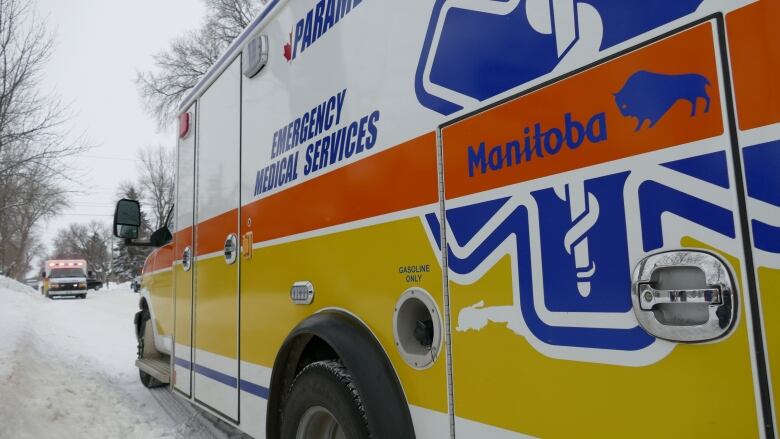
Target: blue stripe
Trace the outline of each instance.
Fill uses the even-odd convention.
[[[220,70],[227,59],[232,57],[233,51],[242,44],[248,37],[260,24],[263,20],[274,8],[281,0],[272,0],[260,14],[242,33],[229,47],[201,80],[197,83],[193,89],[181,103],[180,107],[180,111],[184,111],[184,106],[188,104],[191,99],[197,94],[216,72]]]
[[[219,382],[233,388],[237,388],[238,386],[236,378],[212,369],[206,367],[198,364],[194,364],[194,370],[195,372],[211,379]]]
[[[240,380],[240,385],[241,390],[246,392],[257,396],[267,400],[269,397],[269,389],[265,387],[255,384],[245,380]]]
[[[194,371],[197,373],[233,388],[238,388],[238,380],[234,377],[206,367],[198,364],[194,364]],[[259,385],[246,380],[240,380],[240,390],[267,400],[269,397],[270,392],[268,388]],[[193,363],[178,357],[175,357],[175,364],[188,369],[192,369]]]
[[[183,367],[187,369],[192,369],[191,364],[191,362],[181,358],[177,357],[175,357],[175,364],[179,366]]]

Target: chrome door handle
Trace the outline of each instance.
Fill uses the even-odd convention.
[[[226,264],[230,265],[236,262],[238,253],[238,246],[237,235],[234,233],[230,233],[227,237],[224,244],[224,255]]]
[[[641,310],[650,311],[657,304],[691,303],[722,304],[721,295],[719,287],[706,289],[673,290],[659,290],[654,288],[649,284],[639,284],[640,306]]]
[[[182,256],[182,265],[185,272],[186,272],[190,271],[192,264],[192,248],[188,245],[184,250]]]
[[[686,250],[664,252],[649,256],[640,261],[633,273],[632,298],[633,308],[639,324],[650,334],[659,338],[679,342],[704,342],[722,337],[732,330],[737,320],[737,296],[732,273],[723,260],[713,254],[701,251]]]

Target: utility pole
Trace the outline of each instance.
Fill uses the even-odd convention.
[[[109,240],[108,240],[110,247],[110,259],[109,264],[108,271],[105,278],[106,284],[106,290],[110,289],[110,277],[113,272],[114,260],[114,240],[113,233],[109,230]]]

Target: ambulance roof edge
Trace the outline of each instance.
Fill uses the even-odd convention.
[[[271,0],[263,9],[247,28],[235,39],[214,65],[212,65],[206,73],[181,102],[179,106],[179,113],[184,112],[199,95],[204,87],[205,87],[214,79],[217,74],[221,73],[228,65],[227,61],[231,60],[240,50],[247,39],[251,36],[264,20],[282,0]]]

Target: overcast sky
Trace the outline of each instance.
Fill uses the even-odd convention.
[[[37,12],[47,19],[48,26],[56,35],[56,47],[45,76],[44,87],[58,95],[70,106],[74,116],[69,125],[74,134],[83,133],[95,147],[74,161],[74,175],[80,175],[80,184],[72,188],[83,192],[72,197],[70,207],[44,228],[44,239],[48,246],[58,230],[73,222],[88,222],[94,218],[110,223],[113,212],[114,195],[119,182],[126,180],[135,180],[137,151],[147,145],[161,144],[170,147],[175,145],[175,131],[158,132],[155,122],[144,112],[134,82],[136,71],[149,69],[152,65],[152,55],[167,46],[170,40],[198,26],[203,19],[204,7],[199,0],[35,0]]]

